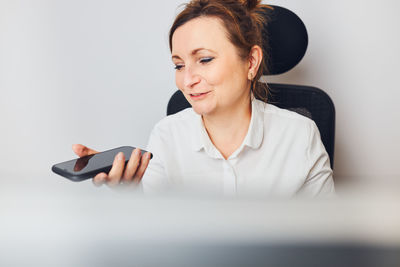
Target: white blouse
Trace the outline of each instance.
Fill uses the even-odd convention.
[[[290,197],[298,194],[310,196],[325,196],[334,194],[334,185],[328,155],[321,140],[318,129],[314,121],[295,113],[255,99],[252,102],[252,112],[250,125],[246,136],[241,146],[226,160],[212,143],[205,129],[201,117],[190,108],[165,118],[155,125],[150,137],[147,151],[153,152],[153,158],[150,162],[142,180],[143,192],[156,192],[173,189],[193,190],[203,192],[231,195],[246,195]]]

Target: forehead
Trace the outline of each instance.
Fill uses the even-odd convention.
[[[221,52],[233,47],[227,36],[226,30],[220,19],[213,17],[202,17],[194,19],[187,22],[183,25],[177,28],[172,37],[172,54],[189,54],[194,50],[200,48],[210,49],[219,52]]]

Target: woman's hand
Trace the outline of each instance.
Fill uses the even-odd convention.
[[[132,151],[132,154],[128,162],[125,167],[125,157],[122,152],[118,153],[114,159],[113,166],[108,174],[104,173],[100,173],[95,176],[92,181],[96,186],[100,186],[104,184],[111,186],[116,186],[121,183],[128,184],[134,183],[138,184],[141,180],[147,167],[151,157],[151,152],[145,152],[142,157],[140,149],[137,148]],[[83,145],[79,144],[74,144],[72,148],[75,154],[81,157],[98,153],[98,152]]]

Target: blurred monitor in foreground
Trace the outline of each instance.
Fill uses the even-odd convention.
[[[146,195],[116,192],[106,188],[102,189],[65,184],[61,186],[31,187],[22,182],[23,186],[0,188],[0,266],[153,266],[298,266],[400,267],[400,195],[397,190],[372,193],[346,194],[330,199],[293,199],[229,198],[191,194]]]

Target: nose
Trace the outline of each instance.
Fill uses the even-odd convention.
[[[194,86],[199,83],[201,79],[200,77],[193,68],[187,67],[185,67],[184,74],[184,85],[187,89],[188,88],[192,89],[193,87]]]

